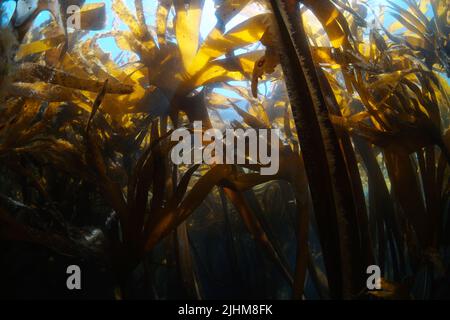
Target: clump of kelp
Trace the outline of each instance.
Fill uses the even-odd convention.
[[[142,0],[134,0],[134,12],[121,0],[112,0],[112,11],[128,27],[101,31],[107,10],[105,3],[81,4],[81,30],[66,28],[68,1],[38,1],[37,6],[21,12],[20,6],[1,31],[0,60],[0,234],[2,248],[11,248],[20,243],[31,243],[35,251],[45,247],[51,260],[94,261],[90,267],[109,271],[116,298],[293,298],[396,299],[449,297],[450,270],[449,169],[450,154],[449,111],[449,3],[445,0],[419,0],[387,1],[382,8],[374,10],[366,1],[328,0],[215,1],[217,24],[205,39],[199,39],[203,0],[158,0],[153,25],[147,24],[148,15]],[[260,176],[260,165],[212,165],[174,166],[170,160],[172,130],[201,119],[207,128],[280,128],[280,170],[276,176]],[[382,291],[367,292],[367,266],[377,264],[383,272]],[[103,38],[111,38],[129,56],[113,59],[98,44]],[[53,20],[33,29],[34,18],[45,9],[52,13]],[[2,265],[11,264],[25,249],[14,256],[14,250],[4,250]],[[249,17],[231,29],[226,26],[237,15]],[[395,20],[389,27],[382,21],[389,16]]]

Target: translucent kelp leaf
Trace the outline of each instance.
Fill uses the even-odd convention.
[[[29,63],[24,63],[19,68],[18,73],[16,76],[23,81],[29,80],[31,83],[33,79],[37,79],[51,83],[70,88],[95,92],[99,92],[103,88],[103,84],[98,81],[87,79],[83,79],[67,73],[63,71],[37,64]],[[108,85],[106,89],[108,93],[127,94],[133,92],[132,87],[128,85],[119,83],[113,83]]]
[[[248,80],[250,79],[254,64],[261,54],[257,52],[248,53],[210,62],[205,68],[194,77],[195,82],[190,85],[192,89],[201,86],[219,82]]]
[[[205,0],[191,0],[187,6],[184,0],[175,0],[176,17],[175,28],[177,41],[183,63],[185,69],[188,70],[193,61],[198,49],[200,39],[200,26],[204,1]]]
[[[139,25],[136,19],[129,10],[126,6],[122,0],[114,0],[112,6],[112,8],[117,15],[128,27],[137,40],[143,40],[145,36],[143,31]]]
[[[91,4],[87,4],[82,7],[80,13],[80,21],[82,30],[94,30],[103,28],[106,16],[105,7],[104,3],[93,3]],[[48,38],[21,45],[17,53],[16,59],[20,60],[25,57],[32,54],[41,53],[55,48],[65,41],[66,37],[63,33]],[[70,37],[74,34],[71,34],[66,36]]]
[[[420,34],[423,34],[427,32],[427,25],[426,27],[427,20],[422,21],[412,13],[408,10],[403,9],[402,7],[388,0],[388,2],[391,6],[391,7],[395,12],[392,13],[393,16],[406,27],[412,31],[416,32]]]
[[[11,84],[8,90],[9,95],[19,97],[24,97],[36,99],[50,102],[57,101],[69,101],[74,100],[78,98],[80,94],[73,90],[69,88],[65,88],[60,86],[52,85],[43,82],[27,83],[16,82]]]
[[[245,21],[224,34],[217,28],[213,29],[200,48],[198,53],[195,58],[188,73],[193,75],[200,70],[210,61],[236,49],[256,42],[260,40],[267,29],[270,25],[270,14],[260,14]]]
[[[158,4],[156,16],[156,31],[158,39],[159,44],[162,45],[166,43],[166,42],[167,21],[168,17],[170,8],[172,5],[172,0],[161,0],[157,2],[159,3]]]
[[[275,71],[275,67],[279,64],[279,58],[278,53],[275,48],[268,47],[263,57],[258,60],[254,65],[252,77],[252,82],[251,84],[253,97],[257,98],[257,94],[258,82],[260,78],[264,75],[273,73]]]
[[[64,42],[65,36],[61,34],[57,36],[33,42],[28,44],[24,44],[20,46],[15,58],[19,60],[27,56],[32,54],[41,53],[51,49],[55,48],[59,45]]]
[[[333,3],[329,1],[324,1],[306,0],[302,2],[314,13],[314,14],[321,22],[329,37],[333,47],[338,48],[344,45],[347,46],[349,45],[348,38],[350,34],[346,20],[340,11],[335,7]]]

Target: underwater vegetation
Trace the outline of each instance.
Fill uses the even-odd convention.
[[[450,1],[444,0],[103,0],[2,0],[0,19],[0,297],[148,299],[450,299],[450,85]],[[177,128],[190,128],[200,120],[204,129],[278,129],[279,169],[275,175],[260,175],[264,163],[173,165],[170,154],[176,143],[169,138]],[[83,280],[81,293],[66,291],[66,267],[73,264],[81,266]],[[380,266],[382,290],[370,291],[367,287],[367,267]],[[81,8],[75,19],[71,6]]]

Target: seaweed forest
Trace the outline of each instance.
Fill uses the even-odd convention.
[[[450,299],[450,0],[0,0],[0,298],[136,299],[161,300],[259,299],[302,300],[337,299],[394,300]],[[226,135],[227,141],[241,141],[241,161],[222,161],[218,155],[223,151],[217,137],[210,161],[174,163],[173,152],[179,146],[172,136],[182,128],[193,137],[210,132]],[[67,290],[67,267],[75,264],[81,270],[81,290]],[[266,150],[278,166],[275,174],[262,174],[269,164],[257,148]],[[241,140],[231,132],[260,132],[256,144],[250,135]],[[371,270],[380,270],[375,289],[368,287]],[[201,152],[211,148],[204,141],[196,142]],[[262,139],[261,131],[278,133]]]

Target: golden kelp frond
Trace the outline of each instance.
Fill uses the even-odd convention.
[[[27,81],[31,82],[37,79],[51,84],[55,84],[70,88],[86,91],[99,92],[103,86],[101,82],[88,79],[84,79],[78,78],[63,71],[52,68],[50,68],[40,64],[26,63],[20,65],[16,71],[17,73],[13,76],[18,80]],[[121,94],[129,94],[134,91],[130,85],[116,83],[108,85],[107,90],[108,93]]]
[[[168,19],[169,11],[172,5],[172,0],[160,0],[162,1],[158,1],[158,5],[156,15],[156,31],[159,45],[162,46],[166,44],[167,21]]]
[[[199,23],[202,11],[203,2],[193,3],[186,5],[180,1],[175,4],[176,15],[174,23],[177,40],[177,45],[167,41],[159,34],[160,48],[151,46],[140,40],[136,30],[131,32],[135,34],[132,38],[123,32],[112,33],[120,48],[134,52],[140,57],[140,61],[148,71],[148,79],[141,77],[143,81],[147,80],[150,85],[154,86],[171,100],[171,95],[175,95],[175,103],[171,105],[172,113],[183,107],[177,101],[184,98],[195,89],[202,86],[230,80],[243,80],[249,78],[250,68],[256,58],[254,54],[236,56],[214,61],[219,57],[229,54],[237,49],[261,40],[262,33],[268,26],[269,18],[266,13],[247,20],[225,33],[218,28],[213,29],[204,42],[199,46]],[[139,100],[146,101],[156,94],[154,89],[143,90],[138,87],[130,97],[124,97],[121,101],[136,105],[122,110],[126,112],[134,112],[144,109]],[[132,14],[126,10],[120,10],[121,2],[116,0],[116,10],[121,18],[126,20],[130,30],[137,29],[137,22]],[[167,14],[163,14],[159,22],[161,30],[166,30],[164,23],[167,19]],[[169,4],[162,3],[157,11],[162,15],[162,10],[168,10]],[[186,19],[193,16],[197,17],[194,24]]]
[[[279,58],[278,53],[276,48],[276,44],[273,39],[275,35],[272,28],[268,28],[261,39],[261,43],[266,47],[266,50],[263,57],[260,58],[254,65],[251,85],[253,97],[257,98],[257,93],[258,81],[263,75],[267,74],[271,74],[275,71],[275,67],[279,64]]]
[[[20,60],[27,56],[44,52],[57,47],[64,41],[65,37],[64,35],[57,35],[57,36],[36,41],[26,44],[22,44],[20,47],[16,57],[19,61]]]
[[[401,26],[407,29],[409,34],[405,34],[401,37],[388,34],[392,40],[398,43],[402,43],[415,50],[420,52],[425,60],[425,62],[430,69],[437,64],[442,66],[445,73],[450,74],[448,47],[450,39],[448,35],[450,30],[450,25],[447,17],[448,8],[448,4],[446,0],[438,0],[430,2],[433,12],[433,18],[430,18],[424,13],[426,4],[422,3],[422,7],[415,1],[403,1],[409,9],[405,9],[389,0],[392,11],[391,14],[397,21],[396,23],[399,28]],[[394,32],[395,28],[392,27],[389,29]]]
[[[17,54],[17,59],[21,59],[26,56],[31,54],[38,53],[57,47],[60,43],[65,43],[61,49],[64,54],[68,49],[71,35],[68,34],[66,22],[67,20],[68,6],[73,5],[65,2],[55,1],[39,0],[35,9],[31,7],[27,8],[25,6],[21,8],[29,11],[22,12],[16,11],[13,19],[14,23],[17,28],[19,40],[22,40],[31,27],[34,20],[41,11],[49,10],[55,20],[56,26],[59,31],[60,35],[54,35],[49,38],[23,45]],[[90,3],[92,4],[83,5],[80,11],[80,30],[97,30],[102,28],[104,24],[106,15],[104,3]]]
[[[330,1],[326,1],[320,2],[312,0],[301,1],[308,8],[309,8],[320,21],[328,36],[333,47],[338,48],[343,47],[348,49],[352,48],[349,39],[351,37],[351,33],[347,21],[343,15],[334,4]]]
[[[139,41],[148,43],[149,39],[149,35],[147,27],[138,22],[132,13],[131,13],[122,0],[114,0],[113,3],[112,8],[118,16],[128,27],[136,40]]]
[[[193,75],[197,73],[200,70],[210,61],[234,50],[256,42],[260,40],[270,25],[270,14],[260,14],[247,20],[225,33],[225,34],[216,28],[212,30],[201,46],[193,61],[192,66],[188,71],[188,74]]]
[[[200,25],[202,14],[202,10],[204,2],[203,0],[191,0],[187,6],[183,0],[175,0],[174,4],[176,12],[176,18],[175,25],[176,37],[185,70],[189,70],[199,47],[200,35]]]
[[[223,59],[212,61],[201,71],[195,76],[195,81],[189,89],[196,88],[205,85],[222,82],[233,81],[249,80],[256,60],[260,57],[260,53],[256,52],[252,52],[234,56]]]
[[[336,67],[336,55],[333,53],[332,48],[337,49],[343,48],[344,51],[355,51],[352,44],[353,40],[348,23],[343,14],[331,1],[318,2],[316,1],[303,1],[302,3],[309,9],[318,20],[326,34],[333,48],[319,47],[317,36],[321,31],[320,29],[312,31],[311,26],[307,26],[311,30],[309,35],[317,48],[313,49],[314,55],[318,62],[325,63]],[[276,36],[274,28],[268,28],[261,41],[266,48],[266,54],[255,65],[252,84],[253,96],[257,97],[257,88],[258,80],[262,75],[272,73],[275,66],[279,64],[278,53],[276,48],[278,44],[273,40]]]

